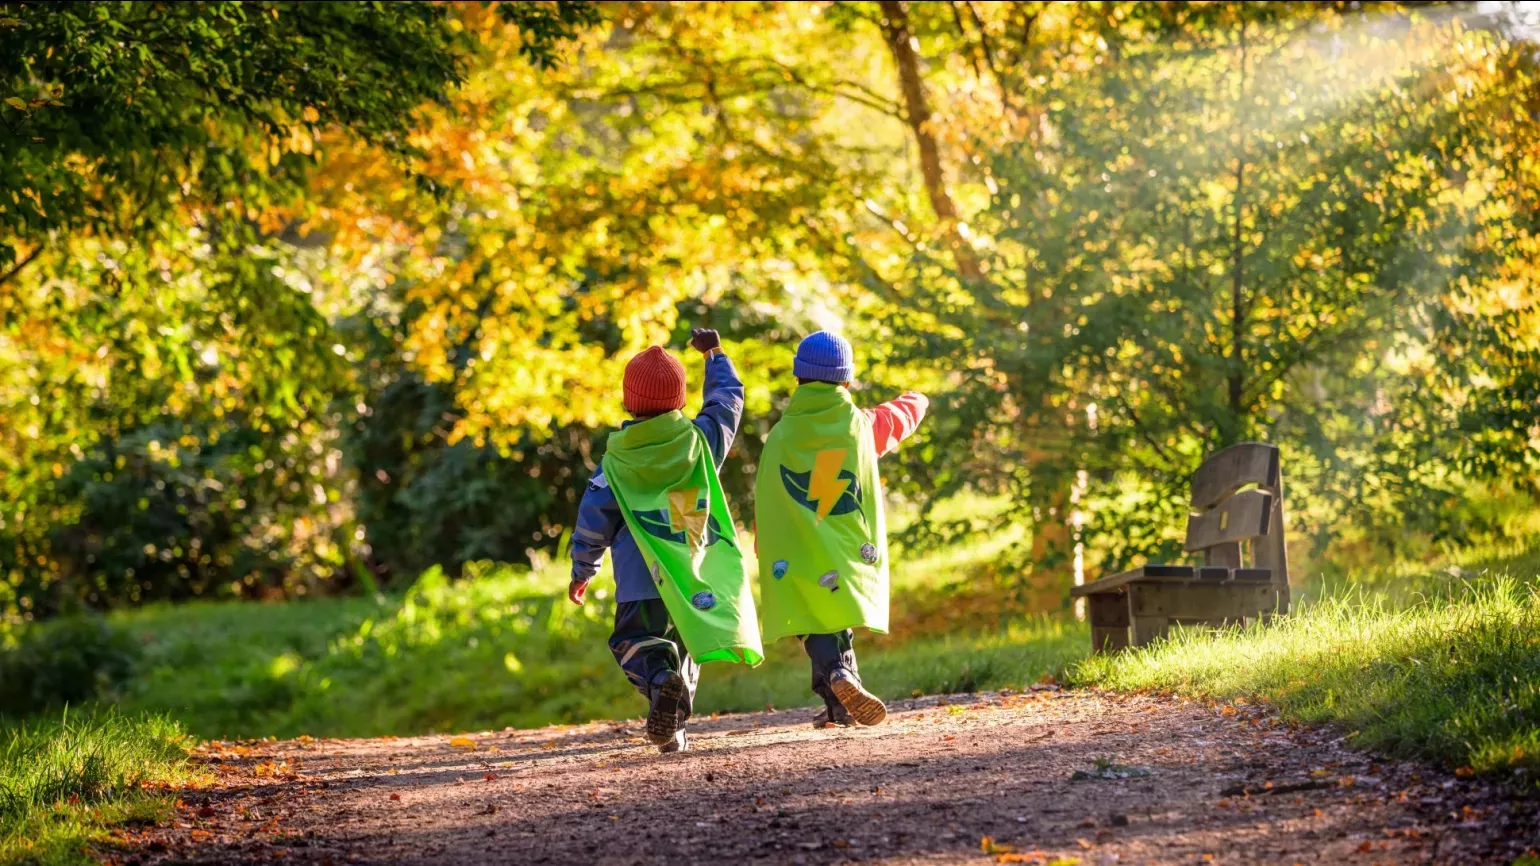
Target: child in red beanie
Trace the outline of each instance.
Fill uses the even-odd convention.
[[[683,726],[690,713],[700,668],[685,648],[614,489],[602,465],[590,480],[580,504],[571,550],[573,564],[569,598],[580,606],[607,549],[613,549],[617,604],[614,631],[609,642],[614,657],[629,680],[649,702],[647,737],[665,753],[688,748]],[[691,345],[706,357],[703,411],[692,421],[704,437],[714,469],[719,469],[737,433],[743,409],[743,386],[730,359],[723,353],[717,331],[700,329],[692,332]],[[623,389],[625,409],[634,417],[621,430],[682,410],[686,402],[686,377],[683,365],[662,347],[654,346],[634,357],[626,366]],[[708,525],[695,530],[707,547],[733,535],[731,515],[712,515]],[[672,530],[667,513],[659,527],[643,524],[648,532]]]

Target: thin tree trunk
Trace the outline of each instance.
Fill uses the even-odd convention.
[[[1231,339],[1228,380],[1228,391],[1231,420],[1224,445],[1232,444],[1240,439],[1242,428],[1242,414],[1245,379],[1244,360],[1244,244],[1243,229],[1245,169],[1246,125],[1243,106],[1246,89],[1246,64],[1247,58],[1246,27],[1243,21],[1240,32],[1240,97],[1237,101],[1240,132],[1236,158],[1233,248],[1233,275],[1231,289]]]
[[[960,272],[969,280],[977,280],[982,273],[977,256],[958,230],[958,210],[947,190],[937,142],[930,128],[931,111],[919,69],[919,59],[915,49],[906,6],[903,0],[880,0],[883,36],[897,67],[900,87],[904,98],[907,120],[918,147],[922,176],[928,198],[951,247]]]
[[[919,152],[922,176],[926,192],[962,276],[970,283],[987,309],[998,311],[1000,304],[974,250],[960,233],[958,208],[948,192],[937,141],[931,129],[932,117],[905,0],[879,0],[882,33],[895,63],[906,110],[906,117]],[[1054,586],[1062,588],[1072,577],[1074,541],[1070,525],[1071,488],[1067,481],[1057,484],[1047,495],[1034,523],[1031,558],[1037,569],[1033,582],[1034,587]],[[1028,442],[1054,441],[1054,445],[1031,448],[1026,460],[1032,468],[1045,466],[1064,453],[1062,440],[1069,431],[1053,422],[1063,415],[1045,403],[1033,420],[1026,419]],[[1033,16],[1024,23],[1023,38],[1029,33]]]

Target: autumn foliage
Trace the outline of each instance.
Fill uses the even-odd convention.
[[[1003,493],[1042,542],[1008,570],[1063,576],[1072,521],[1090,560],[1111,564],[1171,547],[1187,476],[1207,451],[1247,438],[1285,446],[1297,534],[1317,550],[1350,542],[1390,551],[1514,531],[1487,502],[1540,496],[1540,321],[1536,303],[1535,48],[1507,13],[1413,4],[894,3],[12,4],[0,16],[0,614],[10,618],[192,595],[292,594],[407,580],[428,566],[549,557],[569,530],[575,498],[621,413],[620,370],[631,353],[653,342],[680,346],[691,325],[716,327],[748,380],[748,421],[724,475],[730,496],[746,496],[763,434],[789,392],[790,343],[814,327],[839,327],[854,339],[871,395],[914,386],[937,396],[936,423],[899,457],[888,486],[922,510],[956,492]],[[956,528],[923,521],[914,541]]]

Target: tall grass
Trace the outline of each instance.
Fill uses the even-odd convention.
[[[65,714],[57,720],[36,722],[0,731],[0,864],[67,864],[92,862],[86,850],[91,843],[103,841],[109,826],[158,820],[168,814],[173,796],[166,788],[192,778],[184,747],[188,741],[179,725],[161,716],[135,718],[112,713],[92,715]]]
[[[1117,689],[1153,689],[1215,699],[1262,698],[1298,721],[1341,724],[1355,745],[1399,756],[1418,756],[1477,771],[1520,771],[1533,777],[1540,771],[1540,590],[1510,574],[1493,576],[1401,600],[1362,588],[1337,588],[1274,625],[1219,631],[1183,629],[1151,647],[1086,660],[1071,671],[1072,681]]]

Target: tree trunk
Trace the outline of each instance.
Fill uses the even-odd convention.
[[[982,273],[977,256],[958,230],[958,214],[956,206],[947,190],[937,142],[930,128],[931,113],[909,22],[906,4],[901,0],[880,0],[883,36],[895,63],[906,110],[906,118],[918,147],[922,176],[928,198],[947,238],[947,243],[952,250],[960,272],[969,280],[977,280]]]
[[[903,0],[879,0],[883,36],[895,63],[906,110],[906,117],[919,152],[921,172],[926,192],[960,272],[987,310],[1009,315],[1000,306],[992,285],[984,276],[977,253],[961,234],[957,207],[948,192],[939,147],[931,128],[932,117],[906,4]],[[1031,578],[1034,589],[1065,586],[1071,576],[1074,541],[1070,525],[1071,488],[1067,482],[1058,484],[1043,497],[1047,505],[1039,508],[1033,529],[1032,561],[1038,569]],[[1045,404],[1035,418],[1037,423],[1028,422],[1027,442],[1059,441],[1066,431],[1053,422],[1061,415]],[[1030,467],[1047,465],[1056,458],[1052,446],[1032,448],[1026,456]],[[1013,315],[1006,324],[1015,324]]]
[[[1246,67],[1247,53],[1245,24],[1242,22],[1240,34],[1240,96],[1237,101],[1237,110],[1240,132],[1236,157],[1233,248],[1233,273],[1231,289],[1231,340],[1228,379],[1228,393],[1231,418],[1222,444],[1229,445],[1239,441],[1243,433],[1243,395],[1245,382],[1244,353],[1244,243],[1243,228],[1245,168],[1246,122],[1242,115],[1246,86]]]

